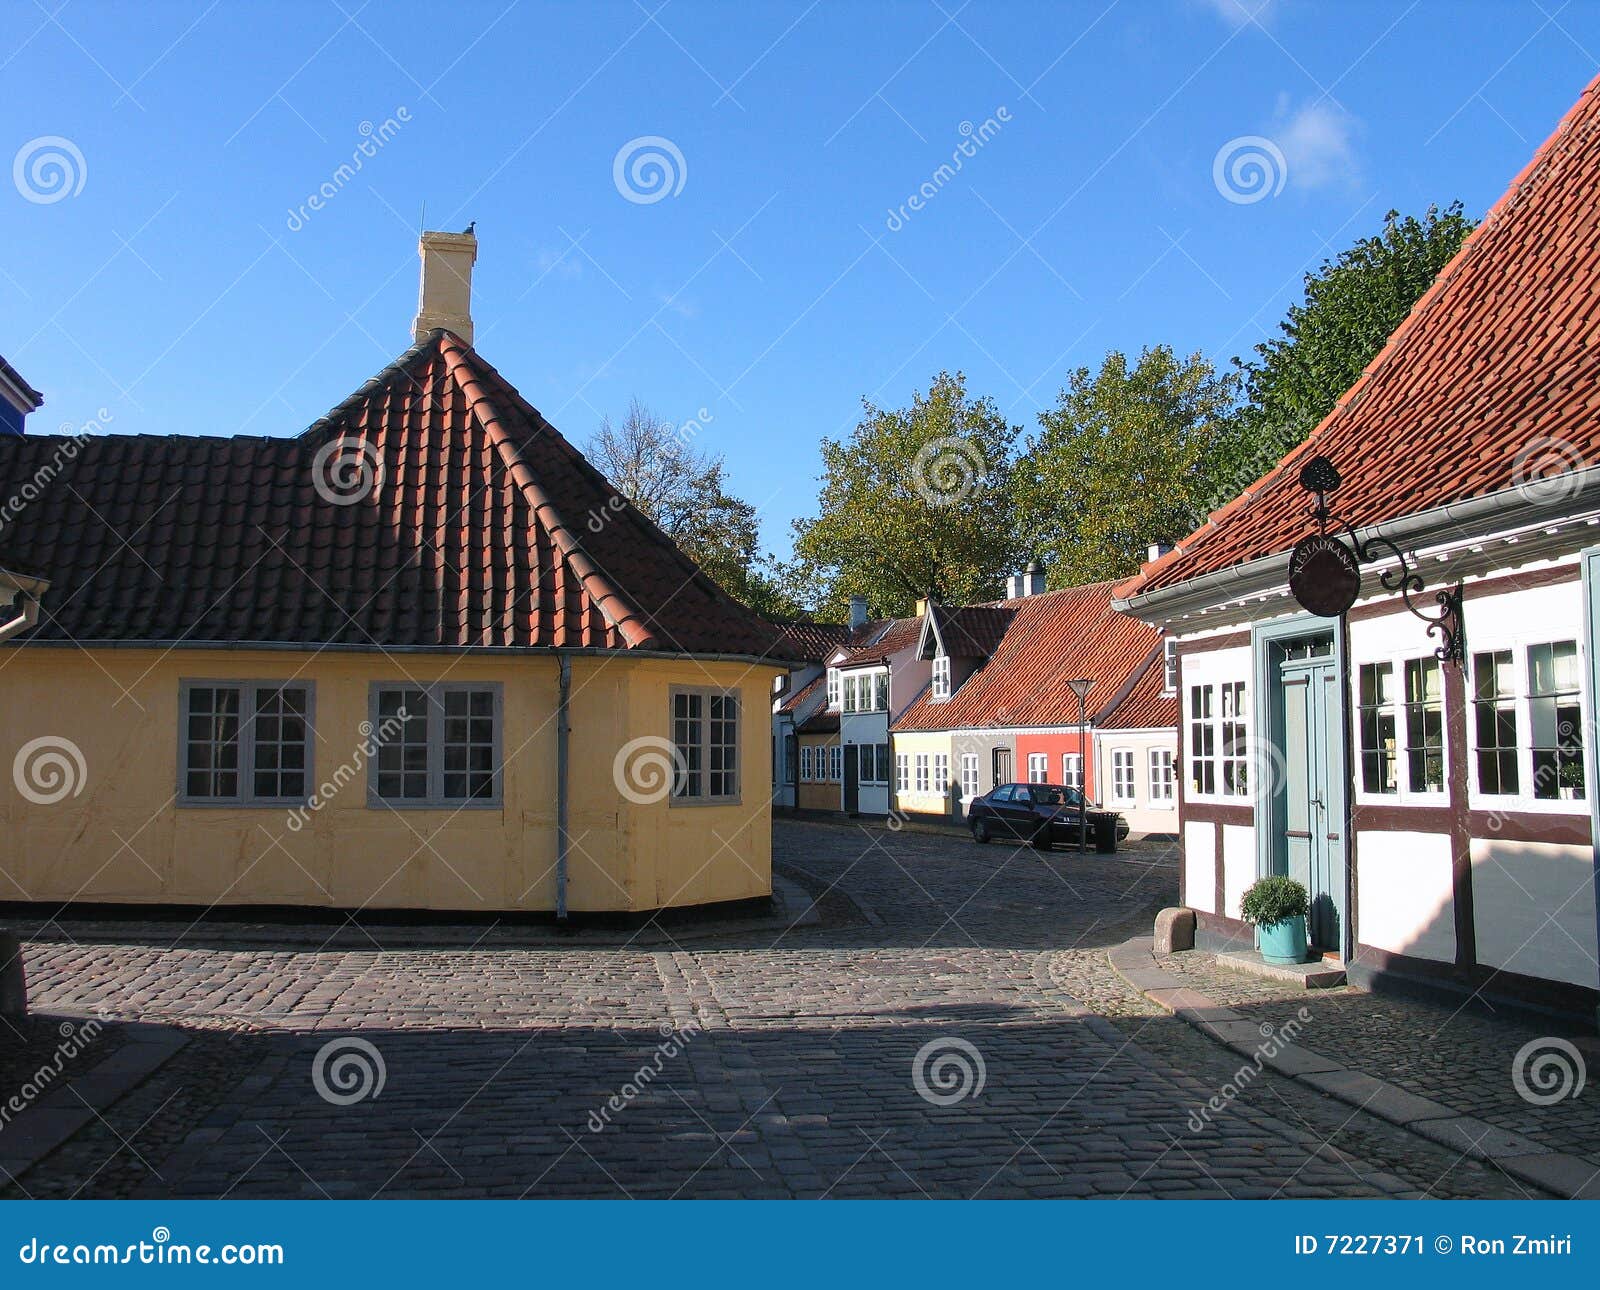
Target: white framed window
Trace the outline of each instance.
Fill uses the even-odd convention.
[[[902,793],[909,792],[910,788],[910,767],[909,754],[899,752],[896,756],[896,782],[897,790]]]
[[[980,794],[980,759],[978,753],[969,753],[960,754],[960,770],[961,794],[964,799],[972,799]]]
[[[1445,789],[1445,742],[1442,665],[1436,656],[1406,660],[1404,664],[1404,726],[1407,782],[1412,793],[1443,793]]]
[[[391,807],[499,806],[501,795],[501,688],[499,684],[447,683],[420,684],[372,683],[369,692],[370,720],[377,752],[369,767],[369,804]]]
[[[1027,765],[1027,775],[1029,783],[1048,783],[1048,754],[1041,752],[1028,754]]]
[[[1527,653],[1533,796],[1540,800],[1580,800],[1585,797],[1583,731],[1578,652],[1575,640],[1529,645]]]
[[[1111,751],[1111,796],[1113,801],[1120,804],[1130,804],[1136,800],[1136,779],[1134,750],[1125,748],[1118,748]]]
[[[671,694],[672,729],[677,763],[677,775],[671,800],[677,804],[714,803],[736,803],[739,799],[739,700],[736,693],[713,689],[675,689]]]
[[[1148,755],[1149,781],[1149,799],[1152,806],[1171,806],[1175,800],[1176,771],[1174,750],[1163,748],[1151,748]]]
[[[889,700],[890,678],[886,669],[873,674],[873,710],[887,712],[889,708]]]
[[[800,780],[810,782],[813,778],[813,748],[809,745],[802,745],[799,753],[800,761]]]
[[[1064,786],[1083,792],[1083,761],[1081,753],[1063,753],[1062,758],[1062,782]]]
[[[1197,796],[1241,797],[1248,793],[1248,703],[1244,681],[1196,684],[1189,688],[1188,723],[1191,790]]]
[[[179,805],[278,805],[306,800],[310,770],[312,688],[309,683],[257,682],[197,680],[180,682],[180,761],[177,800]]]
[[[829,780],[833,782],[843,782],[843,748],[841,743],[829,746]]]
[[[932,663],[931,695],[936,700],[949,699],[951,692],[951,677],[950,658],[942,654],[935,657]]]
[[[920,794],[927,794],[930,789],[930,760],[928,754],[919,753],[914,756],[915,782],[915,791]]]
[[[832,710],[838,710],[841,706],[841,671],[835,667],[828,667],[826,674],[826,687],[828,708]]]
[[[950,768],[949,755],[944,753],[936,753],[933,759],[933,791],[940,795],[948,794],[950,786]]]
[[[887,784],[889,775],[889,744],[858,745],[858,755],[859,781],[863,784]]]
[[[1475,784],[1478,791],[1487,796],[1517,796],[1520,786],[1517,705],[1513,652],[1509,649],[1475,652],[1473,659],[1473,719],[1476,749]]]
[[[1176,637],[1164,636],[1162,644],[1163,686],[1163,694],[1168,697],[1175,695],[1178,689],[1178,654]]]
[[[1361,790],[1370,794],[1392,794],[1398,791],[1394,667],[1391,662],[1362,663],[1358,670],[1358,725],[1360,736]]]

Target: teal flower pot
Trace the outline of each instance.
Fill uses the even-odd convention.
[[[1260,953],[1267,963],[1282,965],[1300,964],[1307,961],[1306,921],[1304,916],[1295,916],[1277,923],[1260,925],[1258,929]]]

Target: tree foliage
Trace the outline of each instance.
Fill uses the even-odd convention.
[[[1152,541],[1173,541],[1191,531],[1204,516],[1213,464],[1227,455],[1220,449],[1239,381],[1235,373],[1218,374],[1199,353],[1181,359],[1169,346],[1143,349],[1131,367],[1124,353],[1110,351],[1096,372],[1084,366],[1073,372],[1053,408],[1039,415],[1039,431],[1030,438],[1014,473],[1017,526],[1026,550],[1044,560],[1052,587],[1134,574]]]
[[[724,460],[694,448],[695,422],[681,427],[657,415],[635,398],[619,426],[606,417],[585,450],[588,457],[617,490],[663,530],[726,592],[765,616],[788,616],[795,611],[766,568],[771,562],[761,554],[756,507],[734,495],[727,486]]]
[[[905,408],[883,409],[864,399],[862,420],[846,440],[822,440],[823,471],[817,516],[795,523],[795,562],[786,569],[792,594],[828,617],[842,617],[850,594],[864,594],[874,615],[907,615],[921,596],[957,603],[997,597],[1017,559],[1009,492],[1010,461],[1018,434],[989,399],[969,396],[963,374],[943,372]]]
[[[1442,210],[1431,206],[1420,219],[1388,211],[1382,231],[1359,241],[1306,277],[1304,299],[1290,308],[1276,335],[1256,346],[1253,360],[1234,360],[1243,378],[1243,402],[1236,417],[1233,459],[1219,473],[1211,504],[1221,505],[1268,470],[1315,427],[1357,379],[1476,226],[1457,201]]]

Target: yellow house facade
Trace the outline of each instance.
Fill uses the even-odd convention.
[[[639,912],[771,895],[771,692],[783,670],[772,629],[724,594],[470,347],[470,320],[444,312],[408,352],[298,438],[10,436],[0,447],[0,492],[29,496],[0,535],[8,557],[48,581],[33,624],[1,645],[0,752],[13,774],[0,791],[0,902],[255,906],[462,911]],[[471,270],[471,236],[427,234],[422,253],[453,256],[451,282]]]

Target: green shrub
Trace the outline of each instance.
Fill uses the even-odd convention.
[[[1245,892],[1242,901],[1242,913],[1245,921],[1254,925],[1268,926],[1308,914],[1309,902],[1306,888],[1298,881],[1285,875],[1271,875],[1260,879]]]

